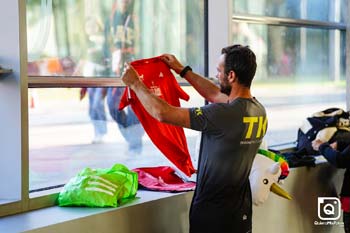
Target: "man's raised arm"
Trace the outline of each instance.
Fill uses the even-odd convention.
[[[214,84],[214,83],[198,74],[195,73],[190,70],[189,70],[185,73],[184,77],[197,91],[200,95],[204,97],[207,101],[214,103],[222,103],[220,102],[226,103],[228,99],[228,96],[220,92],[220,88]],[[166,54],[162,54],[161,58],[166,64],[178,74],[180,74],[183,69],[185,68],[177,59],[174,55]]]

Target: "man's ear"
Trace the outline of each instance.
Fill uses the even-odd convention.
[[[237,78],[234,71],[232,70],[231,70],[228,75],[228,79],[229,83],[234,83],[237,79]]]

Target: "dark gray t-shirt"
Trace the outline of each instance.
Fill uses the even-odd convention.
[[[215,210],[227,212],[227,221],[232,221],[231,214],[236,215],[239,219],[243,215],[251,219],[251,194],[249,180],[249,174],[253,161],[267,128],[267,121],[265,109],[256,99],[237,98],[230,103],[226,103],[210,104],[200,108],[192,108],[190,111],[190,118],[191,128],[195,130],[202,131],[202,146],[200,151],[197,175],[197,184],[195,194],[192,202],[192,206],[200,206],[203,213],[203,207],[209,206],[208,211],[215,212]]]

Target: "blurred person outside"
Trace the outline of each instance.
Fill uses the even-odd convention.
[[[334,166],[338,168],[344,168],[346,169],[341,190],[340,195],[341,206],[343,211],[343,215],[344,229],[346,233],[350,233],[350,145],[344,146],[338,144],[344,142],[334,142],[330,144],[328,142],[324,142],[321,140],[317,139],[312,142],[312,146],[314,150],[319,151],[326,159],[330,163]],[[337,150],[338,146],[340,148],[345,148],[344,150],[340,151]]]
[[[92,77],[104,77],[107,73],[105,52],[104,51],[104,42],[103,27],[101,21],[96,17],[91,17],[86,20],[85,26],[85,30],[87,38],[87,50],[86,59],[81,61],[78,66],[78,67],[74,73],[76,75],[82,74],[83,76]],[[80,99],[81,101],[88,92],[89,100],[89,116],[93,125],[94,129],[94,137],[91,143],[99,143],[103,142],[103,138],[107,132],[107,124],[106,119],[105,106],[104,102],[107,91],[107,89],[102,87],[98,87],[96,88],[81,88],[80,93]]]
[[[116,0],[112,8],[112,12],[105,25],[105,38],[108,43],[107,46],[109,50],[111,58],[111,67],[113,74],[119,78],[124,68],[124,62],[128,62],[136,58],[134,49],[135,43],[135,30],[133,10],[134,2],[133,0]],[[118,109],[121,97],[125,88],[114,88],[110,87],[107,92],[107,102],[110,114],[113,119],[117,124],[120,131],[128,144],[128,149],[130,152],[138,154],[142,152],[142,138],[144,134],[144,131],[140,123],[132,109],[128,107],[120,111]]]
[[[152,93],[143,83],[135,70],[126,63],[127,68],[123,77],[123,82],[134,91],[146,110],[155,118],[162,122],[199,131],[202,131],[202,146],[200,151],[197,175],[197,183],[190,211],[190,233],[210,233],[224,232],[247,233],[252,231],[252,199],[249,179],[249,175],[253,161],[267,129],[267,121],[265,109],[250,92],[250,87],[256,71],[256,55],[246,46],[234,45],[222,49],[222,54],[219,59],[216,78],[219,80],[220,88],[210,81],[193,72],[189,66],[184,67],[175,56],[167,54],[162,56],[163,61],[178,74],[183,77],[208,101],[213,103],[202,107],[189,108],[173,107]]]

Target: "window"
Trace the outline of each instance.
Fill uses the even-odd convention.
[[[233,14],[239,13],[242,14],[248,14],[266,16],[277,17],[281,17],[295,19],[315,20],[320,21],[340,22],[344,23],[346,22],[347,8],[347,0],[340,0],[336,1],[332,0],[325,0],[321,1],[317,0],[270,0],[262,1],[258,2],[253,0],[233,0]]]
[[[123,49],[122,61],[127,61],[155,56],[164,53],[174,53],[182,61],[196,68],[202,74],[204,70],[204,1],[179,1],[161,0],[151,1],[129,0],[112,0],[102,1],[96,0],[88,1],[84,0],[70,1],[48,0],[49,1],[27,0],[28,70],[29,76],[48,76],[52,77],[63,76],[111,77],[120,76],[114,71],[113,51]],[[102,71],[89,75],[89,69],[82,64],[88,61],[102,65]],[[115,52],[114,57],[119,55]]]
[[[116,163],[121,163],[130,168],[170,164],[149,139],[130,107],[124,111],[117,111],[121,94],[125,89],[120,79],[124,63],[132,60],[156,56],[165,53],[173,53],[185,64],[189,64],[199,73],[204,73],[204,1],[180,1],[160,0],[152,1],[130,0],[113,0],[103,1],[93,0],[63,1],[55,0],[43,1],[27,0],[28,67],[29,87],[29,112],[29,187],[32,197],[37,196],[39,191],[61,186],[84,167],[110,167]],[[182,106],[194,106],[203,105],[204,101],[192,88],[185,85],[184,90],[191,96],[188,103],[182,102]],[[197,135],[195,131],[185,130],[192,157],[193,157]]]
[[[318,22],[295,20],[283,18],[264,19],[250,15],[237,15],[233,13],[232,32],[233,43],[240,43],[249,45],[256,54],[258,66],[252,92],[266,107],[269,119],[269,124],[266,139],[269,146],[292,142],[296,140],[297,131],[303,120],[311,114],[332,107],[346,108],[346,87],[345,77],[346,43],[344,25],[329,23],[327,18],[317,18],[315,13],[313,19],[326,20]],[[234,12],[262,13],[266,11],[268,15],[298,18],[298,14],[287,11],[285,7],[289,4],[301,3],[305,1],[268,1],[265,5],[256,3],[254,7],[250,6],[250,1],[234,1]],[[323,6],[320,6],[320,10],[314,11],[323,15]],[[326,10],[328,15],[335,13],[329,10]],[[297,5],[298,7],[290,9],[300,9],[302,5]],[[317,1],[307,1],[309,5]],[[272,7],[277,11],[270,11]]]

